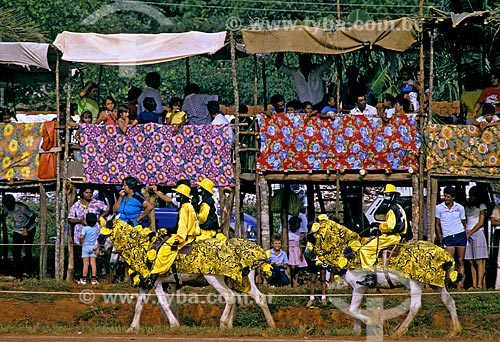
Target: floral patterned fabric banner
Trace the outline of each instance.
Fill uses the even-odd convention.
[[[42,131],[43,123],[11,123],[7,124],[0,124],[0,154],[1,158],[0,179],[11,179],[34,180],[38,179],[38,153],[42,138]]]
[[[187,179],[194,183],[206,177],[212,180],[216,186],[224,186],[233,185],[235,181],[232,162],[232,147],[228,132],[228,126],[220,125],[192,126],[182,126],[179,133],[173,133],[175,126],[170,125],[148,124],[130,127],[124,135],[116,126],[90,125],[81,125],[80,139],[85,181],[90,183],[109,184],[119,184],[127,176],[136,177],[142,184],[162,184],[173,186],[179,179]]]
[[[309,119],[299,114],[282,114],[276,114],[271,118],[259,116],[261,140],[261,152],[257,166],[258,171],[274,170],[279,171],[338,170],[361,169],[369,170],[390,169],[397,170],[418,169],[417,157],[420,146],[420,137],[414,116],[394,116],[389,124],[384,124],[380,118],[369,119],[362,115],[340,115],[330,119],[313,118]]]
[[[441,174],[476,176],[488,176],[500,174],[500,160],[499,156],[500,146],[500,130],[496,127],[492,127],[482,130],[478,127],[471,125],[460,126],[456,125],[450,125],[428,124],[426,134],[429,137],[427,147],[426,170]]]

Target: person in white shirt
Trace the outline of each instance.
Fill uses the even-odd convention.
[[[309,101],[314,104],[320,102],[323,96],[326,92],[326,83],[323,79],[323,75],[331,66],[334,60],[330,57],[321,64],[312,64],[311,59],[311,55],[303,53],[299,55],[299,67],[289,67],[283,64],[284,54],[281,52],[277,54],[275,64],[276,68],[283,73],[292,76],[294,80],[296,92],[301,102]]]
[[[362,114],[366,116],[367,118],[371,119],[376,117],[377,115],[377,109],[371,105],[367,104],[365,95],[360,95],[358,96],[357,97],[356,105],[350,112],[350,114]]]
[[[489,127],[496,126],[500,125],[500,119],[495,113],[495,107],[491,104],[486,102],[483,106],[483,112],[482,110],[483,115],[475,119],[472,124],[479,127],[483,130]]]
[[[224,116],[224,114],[220,112],[220,107],[218,101],[209,101],[207,105],[208,112],[209,112],[213,120],[212,120],[211,124],[214,125],[228,125],[229,135],[232,144],[234,144],[235,139],[233,130],[228,119]]]
[[[487,207],[482,201],[486,196],[481,196],[480,189],[476,186],[472,186],[469,191],[469,200],[466,207],[466,213],[467,221],[466,234],[468,241],[465,253],[465,260],[467,260],[470,266],[472,281],[472,288],[477,289],[482,289],[485,270],[485,261],[488,257],[488,247],[484,231],[484,227]]]

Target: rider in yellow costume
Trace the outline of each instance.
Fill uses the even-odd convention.
[[[401,241],[401,236],[405,235],[408,228],[408,224],[405,211],[400,205],[396,203],[396,199],[400,195],[395,186],[391,184],[387,184],[384,193],[384,201],[389,208],[385,218],[387,220],[379,225],[380,234],[365,245],[360,248],[359,252],[362,269],[366,271],[371,271],[367,275],[364,281],[358,283],[370,287],[376,287],[376,275],[373,271],[373,266],[376,262],[378,253],[381,250],[397,244]]]
[[[191,190],[189,186],[182,184],[172,190],[176,191],[179,195],[177,200],[180,204],[180,207],[178,215],[178,225],[177,232],[170,237],[159,249],[151,273],[151,278],[157,278],[159,274],[163,274],[169,271],[177,256],[179,249],[194,241],[197,236],[200,235],[200,229],[195,211],[190,201],[191,199]]]
[[[213,198],[213,192],[214,182],[207,178],[205,178],[200,182],[195,183],[202,188],[202,201],[199,208],[198,217],[199,223],[201,230],[201,235],[197,237],[197,241],[205,240],[209,238],[215,237],[220,227],[219,218],[218,218],[215,206],[215,202]]]

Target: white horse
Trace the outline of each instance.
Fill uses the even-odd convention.
[[[262,310],[269,326],[275,328],[275,323],[268,306],[265,295],[260,292],[255,283],[255,268],[261,265],[266,259],[264,251],[255,243],[240,239],[230,239],[227,243],[219,240],[211,239],[193,244],[192,251],[188,255],[179,253],[176,259],[176,267],[179,272],[175,277],[171,274],[160,275],[153,285],[153,289],[157,297],[159,309],[168,320],[171,327],[179,326],[175,296],[176,285],[188,282],[200,277],[204,277],[208,283],[224,298],[225,306],[220,322],[220,328],[232,328],[237,309],[237,293],[225,282],[226,276],[221,274],[202,274],[199,270],[206,264],[210,266],[209,272],[214,273],[213,270],[224,272],[230,271],[227,267],[218,269],[209,261],[215,254],[220,263],[224,262],[219,255],[226,255],[230,260],[229,267],[239,269],[244,268],[248,270],[248,275],[242,277],[244,281],[248,276],[248,282],[245,291]],[[109,248],[113,244],[131,268],[139,273],[147,269],[146,254],[152,245],[148,229],[138,230],[119,220],[112,220],[112,228],[102,228],[100,233],[109,236],[105,245],[100,247]],[[128,331],[138,331],[140,327],[140,318],[149,290],[141,288],[137,300],[134,317]],[[166,293],[163,288],[163,283],[168,283],[173,292],[172,294]],[[199,268],[193,273],[188,273],[184,270],[190,270],[193,264],[197,264]],[[202,250],[205,254],[195,252]]]
[[[394,336],[399,338],[406,333],[412,321],[413,321],[422,305],[422,290],[426,284],[412,279],[391,273],[377,272],[377,287],[382,288],[404,287],[410,290],[410,303],[408,313],[405,319],[394,333]],[[348,313],[355,318],[354,329],[357,333],[361,333],[361,322],[368,324],[373,322],[373,318],[366,315],[362,312],[361,306],[364,294],[366,293],[367,287],[358,283],[364,280],[366,276],[366,272],[357,272],[348,270],[345,276],[345,281],[352,289],[352,298]],[[455,302],[445,287],[440,287],[439,290],[441,300],[449,312],[452,320],[452,329],[449,333],[450,337],[456,336],[461,330],[461,325],[457,313]],[[390,280],[391,284],[388,283],[387,276]]]
[[[450,275],[449,270],[454,266],[453,258],[443,249],[427,242],[419,241],[404,244],[398,255],[387,260],[387,272],[377,271],[377,287],[382,288],[404,287],[410,290],[410,302],[408,310],[408,314],[403,322],[394,333],[395,337],[400,337],[407,332],[408,328],[422,305],[422,290],[426,284],[439,289],[441,299],[450,314],[452,322],[452,329],[448,335],[456,336],[462,330],[458,317],[455,303],[444,285],[446,276]],[[352,299],[347,312],[355,318],[354,331],[361,332],[360,322],[367,324],[374,324],[374,319],[362,311],[361,306],[363,297],[367,289],[366,285],[361,285],[366,277],[366,272],[360,271],[359,259],[356,255],[357,249],[361,244],[359,235],[345,227],[330,220],[321,223],[319,230],[314,234],[316,239],[314,249],[321,261],[330,265],[335,269],[346,268],[345,281],[352,289]],[[348,246],[354,251],[353,258],[347,259],[344,255],[344,251]],[[403,314],[403,310],[396,313],[394,311],[392,316]]]
[[[224,299],[225,303],[225,307],[220,320],[220,328],[232,328],[237,309],[237,294],[226,284],[224,276],[216,275],[206,275],[202,275],[206,280]],[[177,319],[175,300],[174,296],[163,291],[163,283],[175,284],[174,278],[170,275],[161,277],[155,282],[153,288],[158,300],[158,305],[161,311],[168,320],[171,327],[181,326],[178,317]],[[270,327],[275,327],[275,323],[268,307],[265,295],[262,294],[255,284],[255,270],[251,270],[248,276],[250,282],[251,288],[248,295],[252,297],[256,303],[261,308]],[[130,326],[128,332],[138,331],[140,327],[140,318],[144,305],[146,297],[149,291],[141,288],[137,300],[134,317]],[[178,274],[179,280],[185,282],[193,279],[199,275]],[[175,290],[175,285],[171,287]]]

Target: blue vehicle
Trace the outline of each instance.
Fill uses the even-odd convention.
[[[155,215],[157,222],[157,228],[166,228],[169,232],[173,232],[175,228],[177,221],[178,214],[177,209],[173,208],[155,208]],[[244,212],[243,216],[244,222],[243,222],[247,240],[255,242],[257,241],[257,219],[254,217]],[[235,220],[235,214],[233,211],[231,218],[230,224],[231,230],[235,231],[234,230]],[[147,222],[143,222],[143,227],[148,226]],[[220,215],[220,210],[218,210],[218,214]]]

